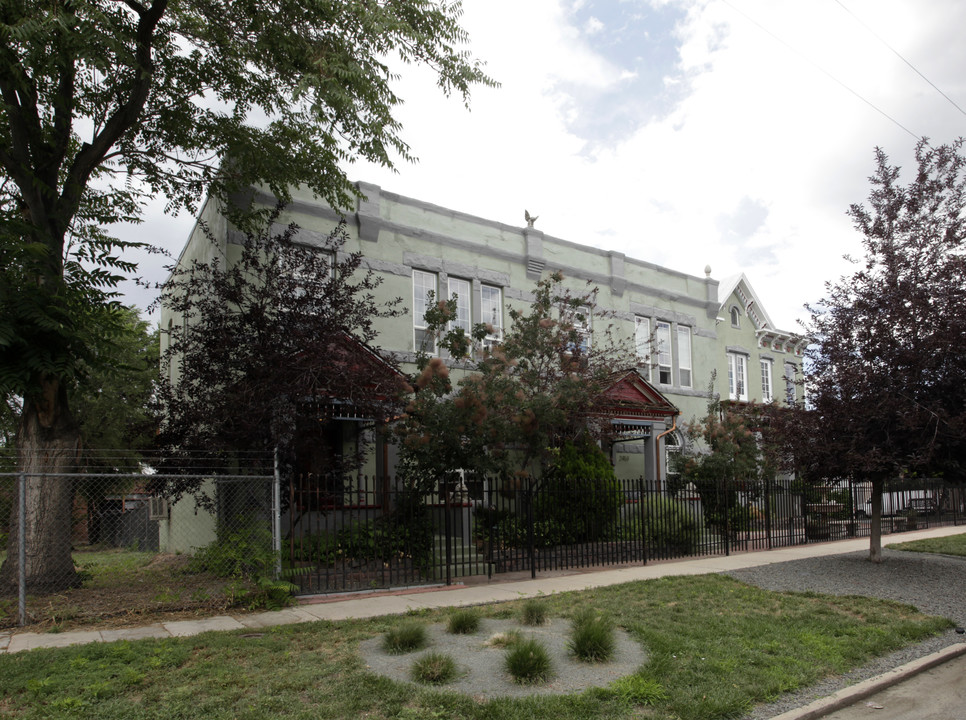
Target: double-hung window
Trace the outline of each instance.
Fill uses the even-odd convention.
[[[461,328],[468,338],[471,331],[471,316],[470,312],[471,304],[471,286],[468,280],[456,278],[448,278],[449,299],[456,301],[456,313],[454,318],[450,323],[450,329]]]
[[[691,352],[691,327],[679,325],[677,328],[677,338],[679,381],[681,387],[691,387],[692,383]]]
[[[728,353],[729,398],[732,400],[744,401],[748,401],[747,384],[747,359],[744,355],[735,353]]]
[[[635,345],[638,365],[649,369],[648,360],[651,350],[650,323],[647,318],[639,317],[635,317]],[[650,380],[650,373],[647,371],[647,379]]]
[[[772,378],[772,361],[763,359],[760,361],[761,371],[762,401],[767,403],[773,401]]]
[[[592,317],[590,308],[586,307],[579,307],[575,313],[573,318],[575,331],[577,336],[577,344],[581,353],[585,355],[589,352],[592,338]]]
[[[487,333],[484,343],[484,347],[491,349],[502,341],[502,293],[500,288],[487,285],[481,285],[481,322],[487,325]]]
[[[658,371],[658,383],[669,385],[672,383],[672,361],[671,338],[671,324],[663,321],[658,321],[656,324],[655,339]]]
[[[417,352],[421,350],[431,354],[436,353],[435,340],[429,332],[426,324],[425,315],[430,306],[430,302],[434,302],[438,299],[436,274],[419,270],[413,270],[413,309],[414,347]]]
[[[795,386],[796,376],[796,369],[794,363],[785,363],[784,367],[785,379],[785,387],[786,403],[790,405],[794,404],[796,400],[796,390]]]

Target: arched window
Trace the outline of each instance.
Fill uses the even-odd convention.
[[[667,482],[667,490],[671,493],[677,492],[680,488],[680,481],[679,462],[682,446],[681,441],[676,432],[673,432],[663,437],[666,474]]]
[[[732,306],[730,312],[731,322],[731,326],[735,328],[740,328],[740,312],[738,306]]]

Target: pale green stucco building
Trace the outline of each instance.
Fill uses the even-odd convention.
[[[725,280],[692,276],[620,253],[597,249],[569,239],[548,236],[534,226],[515,227],[395,194],[371,184],[359,183],[361,197],[346,218],[350,239],[343,251],[362,253],[365,266],[383,278],[379,291],[387,298],[402,297],[408,315],[381,322],[376,346],[397,356],[410,371],[422,330],[422,311],[428,289],[438,297],[456,294],[460,299],[460,320],[467,323],[488,322],[494,326],[494,340],[509,324],[508,306],[525,307],[536,281],[547,273],[560,270],[573,290],[581,290],[588,281],[599,288],[598,306],[612,312],[615,329],[638,347],[637,372],[681,412],[675,419],[654,418],[634,424],[633,441],[616,443],[611,454],[620,477],[644,477],[651,488],[661,489],[667,477],[667,448],[684,443],[682,424],[704,416],[713,375],[715,392],[740,401],[783,402],[802,393],[794,381],[800,370],[805,343],[801,338],[775,327],[745,275]],[[297,192],[279,222],[298,224],[297,241],[321,245],[342,216],[310,195]],[[220,246],[216,250],[196,227],[181,256],[181,262],[211,258],[213,251],[231,261],[238,236],[225,222],[215,201],[208,201],[201,214]],[[394,450],[378,437],[376,451],[359,475],[360,491],[370,478],[393,473]],[[182,321],[163,308],[162,329]],[[356,442],[348,428],[341,439],[345,443]],[[258,200],[273,207],[275,200],[263,194]]]

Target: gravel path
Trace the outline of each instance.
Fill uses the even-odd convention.
[[[951,618],[959,627],[966,626],[966,559],[933,554],[904,552],[884,549],[882,564],[869,563],[867,551],[773,564],[729,572],[729,576],[768,590],[801,592],[808,591],[838,595],[856,595],[895,600],[915,606],[923,613]],[[786,695],[778,701],[756,709],[744,720],[759,720],[772,717],[936,651],[944,647],[963,641],[963,636],[951,630],[942,635],[902,649],[845,675],[829,678],[807,689]]]

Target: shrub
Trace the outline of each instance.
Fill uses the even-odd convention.
[[[402,654],[420,649],[427,644],[427,635],[425,627],[419,623],[410,621],[401,623],[387,631],[384,637],[383,644],[385,651],[391,654]]]
[[[425,566],[431,562],[433,545],[433,527],[426,507],[415,492],[401,492],[398,496],[392,513],[368,522],[344,527],[336,534],[322,534],[303,540],[295,552],[295,560],[311,562],[323,565],[333,565],[338,559],[346,559],[362,563],[370,561],[388,562],[398,558],[411,558],[416,566]]]
[[[449,615],[448,622],[448,631],[453,634],[471,634],[478,631],[480,624],[480,618],[479,613],[475,610],[469,609],[455,610]]]
[[[534,504],[534,524],[546,523],[543,531],[558,544],[570,544],[595,541],[607,536],[618,522],[623,496],[612,466],[606,454],[593,442],[585,439],[576,444],[567,443],[560,449],[554,464],[542,479],[539,492]]]
[[[579,611],[572,619],[571,636],[567,646],[577,659],[587,662],[604,662],[610,660],[616,650],[616,642],[613,623],[609,618],[596,612],[590,608],[586,608]]]
[[[684,555],[693,553],[701,536],[701,523],[686,503],[663,497],[648,497],[644,499],[645,541],[649,547],[662,550],[667,553],[677,555]]]
[[[206,571],[233,581],[224,589],[230,605],[246,604],[249,609],[263,608],[276,609],[290,603],[292,594],[298,587],[284,579],[276,577],[277,554],[274,549],[270,529],[250,518],[236,518],[231,526],[220,522],[216,531],[216,540],[196,553],[189,565],[189,570],[195,572]]]
[[[448,682],[456,676],[456,664],[452,657],[443,653],[429,653],[413,662],[411,670],[411,676],[415,681],[430,684],[443,684]]]
[[[547,610],[546,605],[538,600],[531,599],[524,602],[521,613],[521,620],[524,625],[535,626],[543,625],[546,621]]]
[[[507,650],[505,661],[505,668],[516,683],[523,684],[531,684],[544,682],[552,676],[553,670],[551,659],[545,647],[539,641],[529,638],[515,643]]]

